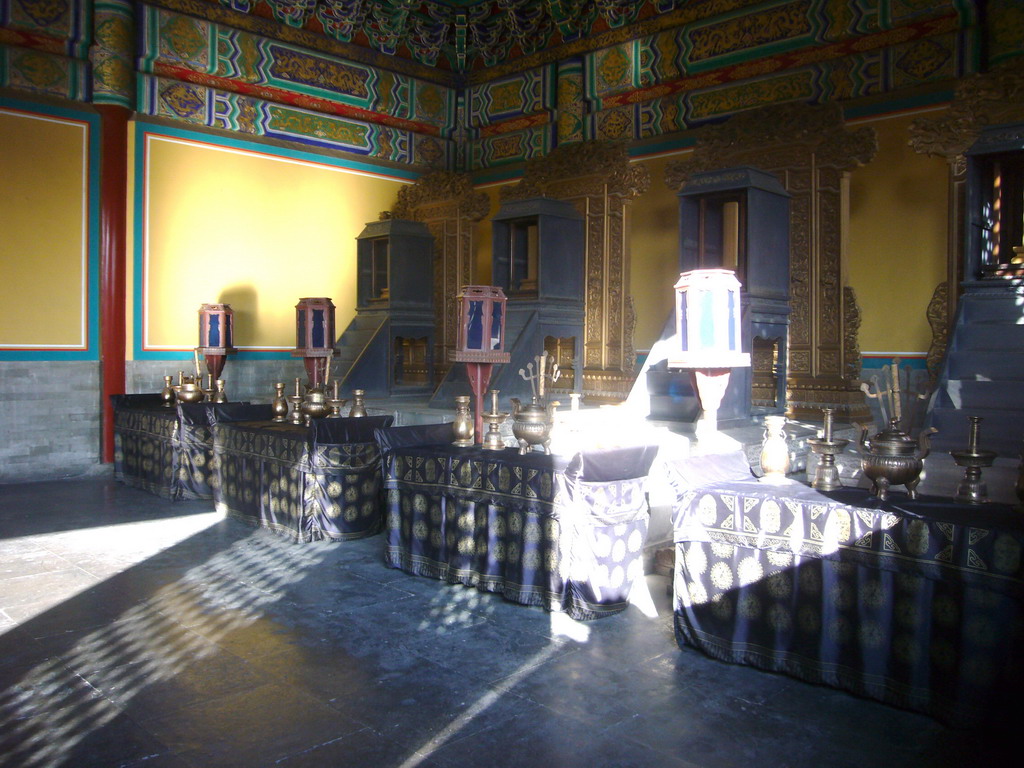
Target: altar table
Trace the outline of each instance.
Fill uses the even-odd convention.
[[[676,546],[675,629],[679,646],[690,645],[724,661],[746,664],[843,689],[931,715],[955,725],[976,725],[1018,708],[1024,674],[1024,520],[1001,504],[971,507],[936,498],[910,499],[896,492],[884,504],[859,488],[820,493],[800,484],[774,488],[748,479],[680,490],[673,520]]]
[[[381,531],[381,463],[374,432],[393,423],[392,415],[357,418],[316,419],[310,427],[283,422],[228,422],[213,426],[215,473],[213,487],[217,509],[247,523],[269,529],[302,542],[361,538]]]
[[[570,458],[531,453],[520,455],[514,447],[495,452],[477,447],[458,448],[446,443],[407,445],[394,436],[417,428],[381,430],[386,496],[386,565],[411,573],[499,593],[511,601],[566,613],[574,619],[600,618],[625,609],[633,580],[643,577],[642,549],[649,522],[644,481],[657,449],[651,446],[579,454]],[[451,440],[451,425],[444,425],[446,439]]]
[[[171,500],[192,499],[213,499],[213,493],[210,483],[213,474],[211,426],[216,422],[239,418],[258,419],[272,417],[270,406],[244,403],[176,403],[166,408],[158,394],[111,395],[114,412],[114,477],[121,482]]]

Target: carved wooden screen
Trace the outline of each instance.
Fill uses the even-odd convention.
[[[544,158],[528,162],[522,180],[516,184],[502,189],[501,196],[504,201],[543,196],[572,203],[585,220],[585,241],[583,385],[584,394],[590,401],[618,401],[626,398],[634,380],[635,352],[633,344],[635,317],[629,289],[628,205],[649,187],[649,174],[644,166],[630,163],[625,146],[608,142],[586,142],[562,145]]]
[[[435,369],[439,381],[450,368],[450,353],[456,348],[458,331],[458,295],[462,286],[473,283],[472,267],[474,256],[474,224],[489,212],[489,200],[485,194],[474,191],[468,176],[447,172],[435,172],[422,177],[413,185],[400,190],[395,208],[390,212],[390,216],[424,222],[434,238]]]
[[[821,407],[833,407],[842,419],[863,418],[868,415],[857,381],[860,371],[860,354],[857,337],[860,320],[853,289],[842,284],[842,230],[846,200],[846,173],[872,159],[878,146],[872,128],[846,129],[838,105],[812,106],[795,104],[774,106],[743,113],[704,132],[690,157],[670,164],[665,177],[671,189],[679,189],[691,173],[748,165],[774,174],[792,196],[790,210],[790,299],[791,307],[788,358],[788,414],[819,419]]]

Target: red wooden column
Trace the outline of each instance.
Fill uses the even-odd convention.
[[[92,101],[101,119],[100,198],[99,240],[100,244],[100,349],[101,367],[102,461],[110,463],[114,457],[114,418],[109,396],[126,392],[126,276],[127,226],[126,221],[128,156],[127,152],[128,124],[134,105],[135,83],[135,6],[132,0],[93,0],[93,44],[89,51],[92,74]]]
[[[95,105],[101,117],[100,205],[100,337],[102,412],[102,457],[104,462],[112,462],[114,455],[114,416],[109,396],[126,392],[126,262],[127,241],[126,208],[127,186],[127,135],[130,110],[121,106]]]

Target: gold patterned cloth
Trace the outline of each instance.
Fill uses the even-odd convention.
[[[114,412],[114,473],[117,481],[168,499],[175,499],[177,470],[175,451],[175,443],[178,427],[178,413],[175,407],[163,407],[159,394],[140,394],[136,395],[111,395],[111,402]]]
[[[499,593],[511,601],[566,613],[574,619],[600,618],[624,610],[633,580],[642,577],[642,551],[649,519],[644,483],[656,450],[650,447],[623,449],[605,468],[631,466],[636,473],[632,477],[584,475],[579,461],[535,453],[520,454],[514,449],[494,451],[437,444],[393,447],[384,457],[386,500],[386,565],[419,575]]]
[[[975,725],[1016,708],[1024,675],[1024,521],[1007,506],[973,508],[934,498],[907,499],[898,493],[885,503],[857,488],[821,493],[800,484],[773,489],[750,480],[679,489],[673,521],[676,541],[675,627],[678,644],[694,646],[720,660],[746,664],[839,688],[928,714],[955,725]]]
[[[229,421],[270,420],[273,416],[270,404],[229,403],[217,404],[208,403],[186,404],[177,404],[179,426],[174,444],[176,461],[174,498],[213,499],[212,481],[215,471],[212,431],[215,424]]]
[[[226,422],[213,425],[215,472],[212,485],[217,509],[250,524],[269,529],[302,542],[361,538],[381,531],[381,471],[380,452],[374,437],[375,430],[392,424],[393,416],[316,420],[311,427],[271,422]]]
[[[166,408],[158,395],[142,394],[138,395],[115,395],[111,397],[115,414],[115,478],[126,484],[172,500],[193,499],[205,500],[214,498],[211,483],[214,471],[211,426],[218,421],[243,419],[271,419],[271,406],[245,403],[214,404],[210,403],[176,404]]]

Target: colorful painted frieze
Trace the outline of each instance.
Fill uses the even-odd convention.
[[[971,6],[961,7],[964,0],[880,0],[869,7],[847,0],[778,0],[772,3],[707,17],[690,24],[587,53],[584,57],[587,75],[587,98],[597,110],[693,88],[702,75],[717,78],[717,83],[762,76],[779,70],[837,58],[876,48],[887,48],[957,31],[968,33],[974,21]],[[933,70],[946,45],[942,41],[915,45],[911,56],[917,59],[918,70]],[[909,58],[901,69],[915,69]]]
[[[967,32],[951,32],[884,48],[879,48],[798,68],[773,67],[769,59],[763,68],[745,64],[712,77],[699,75],[687,79],[688,88],[653,87],[642,92],[647,98],[636,100],[637,92],[603,100],[602,108],[588,115],[587,135],[599,139],[637,140],[689,129],[753,108],[789,102],[821,103],[882,95],[921,85],[945,82],[968,73],[973,55],[973,38]],[[728,75],[737,73],[748,77],[734,80]]]
[[[92,72],[92,103],[117,105],[130,109],[134,108],[134,49],[135,8],[131,0],[97,0],[94,4],[94,30],[95,44],[91,52]]]
[[[51,53],[59,53],[69,57],[82,59],[86,57],[92,37],[91,13],[92,3],[88,0],[0,0],[0,43],[42,49]]]
[[[491,137],[482,138],[471,143],[469,154],[470,170],[477,170],[485,168],[523,162],[547,154],[552,148],[552,132],[549,126],[542,126],[515,132],[506,133]]]
[[[141,113],[186,123],[343,151],[393,162],[435,168],[448,168],[453,154],[450,141],[381,125],[362,122],[265,100],[252,96],[221,90],[205,85],[142,74],[139,79],[138,109]]]
[[[470,126],[476,128],[497,122],[531,115],[542,111],[554,109],[556,101],[556,68],[551,66],[529,70],[512,77],[496,80],[485,84],[470,86],[468,92]]]
[[[558,143],[578,142],[584,139],[585,122],[584,81],[582,60],[574,59],[560,63],[558,70],[557,99],[557,125],[556,134]]]
[[[810,0],[789,0],[761,9],[714,18],[685,28],[680,34],[680,62],[684,71],[696,72],[728,65],[744,60],[801,48],[820,40],[822,24],[815,16],[814,2]]]
[[[448,136],[454,129],[454,92],[447,87],[397,74],[228,27],[217,23],[147,6],[143,15],[142,51],[139,68],[141,72],[193,82],[201,81],[224,90],[233,90],[266,99],[291,103],[305,100],[305,106],[372,121],[379,119],[382,123],[430,134]]]
[[[1024,57],[1024,4],[1018,0],[989,0],[987,7],[988,23],[988,53],[990,62],[994,64],[1017,58]]]

